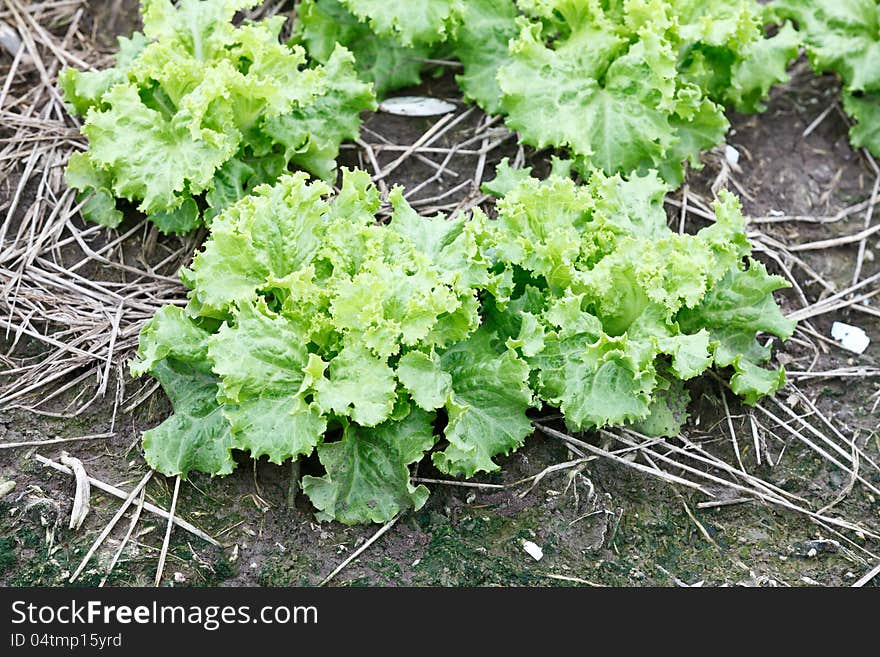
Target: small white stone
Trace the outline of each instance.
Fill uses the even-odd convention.
[[[184,574],[180,572],[174,572],[173,577],[174,582],[178,583],[182,583],[186,582],[186,578]]]
[[[377,108],[381,112],[400,116],[423,117],[443,115],[455,111],[456,105],[441,99],[416,96],[403,96],[384,100]]]
[[[835,321],[832,326],[831,333],[832,337],[845,349],[854,353],[860,354],[864,353],[870,343],[870,339],[862,328]]]
[[[527,553],[533,558],[537,561],[540,561],[544,556],[542,548],[533,542],[526,540],[522,540],[522,546],[526,553]]]
[[[740,155],[737,149],[729,144],[725,146],[725,156],[728,163],[732,166],[737,166],[740,159]]]
[[[16,486],[16,482],[11,480],[0,482],[0,500],[10,494],[14,490]]]

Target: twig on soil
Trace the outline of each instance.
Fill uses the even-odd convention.
[[[158,562],[154,586],[159,587],[161,583],[162,577],[170,543],[170,539],[174,524],[173,520],[176,509],[181,480],[181,475],[176,475],[174,488],[169,516],[163,543]]]
[[[14,442],[8,443],[0,442],[0,449],[6,449],[37,446],[47,445],[70,442],[87,441],[96,439],[113,437],[115,433],[110,432],[106,433],[69,438],[58,438],[46,440],[41,440]]]
[[[69,528],[77,530],[81,527],[90,509],[90,490],[89,478],[85,471],[83,464],[80,460],[70,455],[65,451],[62,451],[60,459],[62,464],[71,469],[76,482],[76,489],[70,517]]]
[[[144,506],[145,500],[146,489],[142,487],[138,503],[135,509],[130,522],[126,533],[119,545],[110,564],[100,582],[98,587],[103,587],[108,579],[122,554],[141,515]]]
[[[716,500],[700,502],[695,505],[700,509],[715,508],[759,501],[754,498],[748,497],[742,497],[726,500]]]
[[[820,250],[862,242],[880,231],[880,224],[867,228],[855,234],[806,243],[791,245],[787,247],[790,252],[798,252],[812,250]]]
[[[877,565],[867,573],[853,584],[852,587],[859,588],[864,586],[880,574],[880,564]]]
[[[78,567],[70,577],[69,582],[73,583],[86,566],[93,555],[114,528],[119,520],[126,512],[136,496],[142,491],[152,476],[154,471],[150,469],[128,496],[112,518],[95,540],[89,549]]]
[[[588,580],[578,577],[563,575],[548,573],[544,573],[543,576],[552,579],[569,582],[582,584],[593,587],[604,587],[607,585],[592,582]]]
[[[663,471],[644,466],[634,461],[630,461],[556,430],[539,424],[535,424],[539,431],[553,437],[573,444],[577,447],[639,471],[659,478],[671,483],[679,484],[699,491],[709,497],[715,497],[712,493],[698,484]]]
[[[201,530],[189,523],[175,516],[173,519],[174,524],[191,533],[212,545],[219,548],[223,547],[220,543]],[[89,476],[89,483],[97,488],[124,500],[128,497],[128,493],[113,486]],[[72,472],[69,468],[38,454],[34,454],[33,458],[43,464],[71,476]],[[143,508],[160,517],[167,519],[171,517],[168,512],[146,501]]]
[[[786,371],[787,377],[791,379],[810,379],[817,378],[821,379],[828,378],[857,378],[880,377],[880,368],[862,367],[845,367],[831,370],[821,371]]]
[[[369,539],[341,563],[328,575],[318,584],[318,587],[323,587],[342,571],[345,567],[359,556],[371,545],[395,525],[402,514],[399,513],[384,525]]]
[[[880,490],[870,482],[856,472],[854,468],[847,467],[823,448],[815,443],[785,421],[759,404],[755,407],[779,425],[823,458],[859,481],[874,493],[880,495]],[[850,455],[842,451],[840,447],[823,436],[800,418],[800,420],[808,430],[812,429],[811,433],[818,433],[826,444],[845,458],[850,459]],[[782,406],[777,400],[773,399],[776,404]]]
[[[476,482],[449,480],[414,477],[411,480],[416,483],[426,483],[452,486],[457,487],[464,487],[491,490],[502,490],[508,488],[508,485],[498,484],[492,484]]]
[[[871,203],[866,214],[864,226],[866,232],[870,230],[875,204],[880,194],[880,172],[877,172],[871,198]],[[857,284],[861,275],[864,260],[866,252],[867,241],[867,237],[859,241],[859,246],[856,263],[852,280],[853,285]],[[874,160],[866,149],[865,154],[873,164]],[[874,163],[875,173],[877,169],[876,163]]]
[[[802,134],[802,138],[806,139],[811,134],[816,130],[827,117],[835,108],[837,101],[835,100],[809,124]]]
[[[745,481],[748,486],[725,479],[675,460],[664,454],[649,448],[643,442],[650,439],[624,427],[619,433],[603,430],[599,432],[632,447],[642,447],[637,453],[643,455],[653,467],[649,467],[617,457],[611,459],[626,466],[668,482],[680,484],[699,490],[711,498],[715,496],[699,484],[664,471],[653,460],[653,458],[705,480],[764,502],[806,515],[822,526],[832,525],[853,532],[858,536],[866,536],[880,541],[880,534],[848,521],[818,513],[798,504],[794,500],[805,501],[799,497],[735,468],[722,460],[710,455],[699,447],[680,436],[688,449],[683,449],[668,440],[662,444],[672,452],[734,476]],[[535,423],[538,430],[548,435],[573,444],[584,450],[610,457],[614,455],[561,432]],[[642,442],[637,442],[621,434],[628,434]]]
[[[735,456],[741,470],[745,471],[745,467],[742,460],[731,415],[726,396],[726,391],[723,385],[719,384],[719,388],[721,399],[723,403],[724,412],[734,451]]]

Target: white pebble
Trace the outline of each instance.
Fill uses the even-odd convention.
[[[740,159],[740,155],[737,149],[730,145],[725,145],[725,156],[729,164],[734,167],[737,166]]]
[[[841,347],[849,351],[859,354],[863,354],[871,342],[865,331],[860,328],[839,322],[834,322],[832,326],[831,333],[832,337],[840,343]]]
[[[542,548],[533,542],[527,540],[523,540],[522,543],[523,548],[525,551],[527,553],[537,561],[540,561],[544,556]]]

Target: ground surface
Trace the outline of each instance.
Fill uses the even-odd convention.
[[[330,581],[334,585],[788,585],[847,585],[876,565],[880,542],[854,532],[819,526],[804,515],[758,501],[700,508],[708,497],[602,458],[546,475],[531,490],[528,484],[499,488],[431,484],[432,495],[423,510],[403,514],[389,530]],[[686,230],[704,225],[696,209],[712,197],[711,185],[724,184],[741,194],[762,259],[777,272],[787,270],[799,285],[780,297],[786,312],[794,312],[851,285],[860,243],[799,251],[798,245],[853,235],[865,228],[865,208],[833,222],[816,222],[871,198],[875,177],[869,163],[848,145],[845,120],[834,106],[838,91],[833,78],[816,78],[801,63],[791,83],[775,90],[765,114],[733,117],[729,143],[740,152],[739,170],[731,170],[721,152],[706,155],[706,168],[689,176],[687,189],[670,197],[670,219],[678,225],[680,202],[687,196]],[[139,450],[139,434],[165,418],[170,410],[163,394],[119,374],[137,335],[135,327],[111,353],[105,379],[90,375],[48,401],[52,387],[8,401],[0,411],[0,482],[15,481],[15,488],[0,500],[0,586],[63,585],[121,501],[93,490],[90,514],[79,531],[66,529],[74,488],[72,477],[40,466],[34,453],[58,460],[62,448],[82,460],[90,476],[129,491],[147,470]],[[880,488],[880,473],[863,458],[880,461],[877,402],[880,391],[880,321],[867,298],[868,311],[846,307],[816,315],[777,355],[815,411],[789,387],[779,400],[849,454],[856,450],[862,479],[851,486],[851,475],[811,449],[799,436],[764,413],[743,408],[730,396],[727,414],[718,384],[709,377],[694,385],[692,417],[684,436],[726,462],[738,465],[729,430],[733,428],[744,469],[818,509],[847,495],[825,514],[876,531],[880,524],[880,501],[870,487]],[[197,475],[182,485],[176,513],[219,540],[222,550],[176,528],[162,582],[169,585],[316,585],[378,529],[316,523],[308,502],[300,495],[291,509],[287,503],[290,467],[253,462],[241,454],[239,470],[222,480]],[[452,154],[443,175],[433,175],[448,153],[422,151],[435,165],[410,157],[385,179],[412,189],[427,180],[416,196],[423,211],[442,206],[447,212],[481,200],[469,181],[484,168],[488,179],[501,156],[517,156],[516,144],[475,109],[432,146],[446,149],[481,134],[465,152],[492,146],[483,163],[478,154]],[[107,583],[151,585],[166,522],[145,512]],[[519,452],[501,461],[503,472],[476,481],[497,485],[515,482],[573,458],[564,442],[536,433]],[[171,255],[188,253],[194,244],[138,231],[109,251],[115,261],[140,267],[168,260],[153,271],[172,277],[178,262]],[[110,31],[126,33],[135,22],[128,3],[85,3],[78,30],[86,40],[108,53]],[[367,118],[363,142],[410,145],[438,120],[397,118],[379,114]],[[46,341],[10,331],[3,338],[4,391],[13,390],[22,367],[48,357]],[[10,212],[26,162],[13,157],[0,185],[0,206],[14,234],[42,195],[28,185]],[[832,321],[844,321],[865,328],[873,342],[862,357],[841,350],[828,338]],[[98,584],[128,525],[124,519],[83,573],[81,584]],[[77,271],[81,277],[125,285],[130,272],[91,261]],[[146,500],[169,509],[174,481],[155,476],[147,487]],[[417,92],[455,98],[453,75],[446,71]],[[861,280],[876,274],[876,236],[863,245]],[[108,437],[40,446],[4,447],[8,444],[113,433]],[[96,380],[108,390],[75,419],[50,415],[68,413],[94,394]],[[368,149],[345,150],[343,161],[370,167]],[[610,436],[587,434],[579,438],[606,449],[618,447]],[[95,251],[114,238],[96,230],[86,236]],[[523,539],[542,547],[544,558],[537,562],[523,550]],[[402,151],[374,151],[381,168],[398,157]],[[792,419],[789,426],[822,447],[819,437]],[[17,136],[12,121],[2,134],[10,153]],[[427,461],[417,469],[419,478],[440,478]],[[526,163],[540,168],[546,155],[525,152]],[[64,36],[68,14],[46,28]],[[804,129],[830,107],[825,119],[805,138]],[[664,469],[694,481],[694,474],[669,466]],[[23,106],[0,107],[6,119]],[[731,500],[738,494],[716,488],[720,498]],[[779,416],[785,411],[769,402],[763,407]],[[139,226],[134,215],[119,231]],[[64,263],[70,244],[54,254]],[[306,460],[304,475],[316,467]],[[166,282],[175,295],[184,291]],[[55,383],[76,379],[76,372]]]

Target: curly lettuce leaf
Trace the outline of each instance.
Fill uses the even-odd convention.
[[[496,114],[501,113],[501,90],[497,80],[498,70],[507,61],[510,40],[516,37],[518,31],[516,21],[518,14],[515,4],[508,0],[468,0],[462,7],[461,22],[452,45],[454,54],[463,65],[463,72],[456,79],[465,96],[473,101],[487,113]]]
[[[539,148],[568,148],[583,163],[589,162],[610,174],[658,165],[675,139],[669,124],[670,84],[675,74],[675,57],[672,48],[658,40],[637,42],[630,51],[612,34],[603,33],[590,24],[572,25],[572,33],[564,40],[555,41],[551,47],[545,45],[545,28],[540,22],[523,23],[519,37],[511,46],[510,62],[500,69],[498,79],[503,95],[502,106],[508,115],[507,124],[519,132],[524,141]]]
[[[329,53],[325,66],[306,68],[305,51],[299,46],[287,46],[278,42],[284,20],[281,16],[235,26],[232,20],[238,11],[254,7],[253,0],[182,0],[176,7],[168,0],[143,0],[144,33],[122,41],[115,68],[99,72],[63,71],[59,80],[70,111],[84,117],[82,132],[89,139],[89,150],[73,162],[67,174],[68,183],[90,199],[84,208],[85,218],[111,227],[119,224],[122,215],[115,211],[115,198],[127,199],[148,215],[163,233],[184,233],[195,229],[261,184],[272,183],[289,168],[301,168],[324,179],[332,177],[341,141],[358,137],[360,111],[376,107],[372,89],[357,78],[351,54],[341,48]]]
[[[720,282],[707,293],[699,305],[681,310],[678,318],[685,330],[706,329],[710,332],[714,363],[720,367],[732,367],[735,372],[731,380],[731,389],[749,404],[754,405],[761,397],[775,393],[786,382],[782,368],[772,371],[763,369],[759,365],[769,360],[771,355],[770,346],[758,343],[757,336],[760,332],[787,339],[793,334],[795,322],[784,318],[773,297],[773,291],[789,287],[788,281],[778,276],[769,275],[761,263],[750,259],[747,269],[733,267]]]
[[[785,83],[788,79],[787,67],[798,55],[801,41],[800,36],[791,23],[785,23],[772,38],[758,40],[752,47],[747,57],[738,61],[733,68],[730,87],[725,97],[740,111],[749,112],[763,111],[765,107],[762,102],[767,96],[774,85]]]
[[[112,190],[112,178],[108,173],[97,167],[93,160],[86,153],[72,153],[69,158],[66,173],[66,178],[69,185],[80,191],[77,197],[77,201],[84,202],[80,212],[86,220],[110,228],[116,228],[123,220],[123,213],[117,209],[115,196]]]
[[[395,406],[397,387],[394,372],[383,359],[377,357],[362,345],[351,344],[345,346],[329,365],[327,378],[322,377],[314,384],[317,395],[317,403],[326,411],[331,411],[338,415],[351,417],[353,421],[365,427],[374,427],[389,418]]]
[[[175,415],[146,437],[150,458],[163,472],[184,473],[194,470],[217,474],[231,468],[220,456],[236,448],[277,463],[317,451],[329,474],[311,487],[317,506],[344,521],[386,520],[400,508],[422,504],[425,489],[409,487],[405,466],[435,444],[428,412],[453,404],[458,410],[480,398],[458,371],[445,372],[439,359],[475,332],[480,324],[478,292],[490,279],[488,259],[480,252],[485,223],[442,217],[420,218],[406,202],[401,189],[391,191],[391,223],[378,224],[379,192],[365,171],[345,171],[339,193],[302,173],[283,176],[274,186],[262,186],[215,218],[209,238],[183,278],[191,288],[189,307],[164,309],[142,330],[139,360],[132,365],[133,375],[152,374],[162,378],[174,403]],[[352,458],[376,459],[388,442],[399,452],[380,455],[381,478],[347,482],[345,468],[334,464],[339,449]],[[389,503],[367,511],[348,498],[350,487],[366,490],[364,499],[374,499],[380,486]],[[480,415],[492,412],[488,400],[482,409],[469,409],[458,433],[476,432]],[[344,440],[324,445],[329,427],[348,426]],[[195,372],[174,378],[165,370],[181,363]],[[217,437],[214,458],[202,457],[209,436]],[[402,415],[411,398],[418,406],[407,426]],[[522,388],[529,369],[518,360]],[[393,442],[412,440],[412,449]]]
[[[90,142],[89,159],[100,169],[113,172],[113,191],[117,196],[139,202],[139,209],[147,214],[177,209],[184,201],[185,193],[200,194],[208,188],[216,171],[238,148],[237,138],[231,135],[214,143],[194,137],[186,126],[176,127],[164,118],[161,113],[145,105],[136,86],[131,84],[117,84],[101,98],[107,109],[89,111],[83,130]]]
[[[674,382],[696,378],[714,364],[735,367],[733,388],[748,401],[775,391],[783,380],[780,372],[767,373],[757,365],[770,357],[769,348],[754,353],[758,332],[771,332],[786,339],[792,324],[783,318],[771,295],[782,283],[755,265],[748,272],[748,283],[738,283],[742,259],[751,252],[738,202],[725,192],[715,206],[716,222],[694,235],[680,235],[668,229],[663,200],[667,185],[653,173],[626,181],[595,171],[585,187],[563,178],[522,180],[498,202],[498,219],[490,228],[486,240],[497,266],[512,267],[521,282],[513,300],[489,303],[487,316],[510,347],[519,350],[531,369],[534,388],[541,399],[561,409],[572,431],[628,423],[654,434],[670,435],[686,415],[682,409],[686,399]],[[733,303],[728,317],[718,305],[731,297],[730,287],[753,295]],[[722,332],[736,326],[742,341],[728,344]]]
[[[355,59],[355,66],[362,80],[373,83],[376,96],[381,100],[394,90],[419,84],[424,65],[423,61],[432,55],[432,47],[424,44],[405,46],[394,36],[377,36],[368,25],[352,14],[337,0],[304,0],[298,6],[298,17],[296,39],[306,47],[310,57],[323,64],[327,62],[339,43],[351,51]]]
[[[410,479],[409,465],[421,459],[435,442],[431,415],[417,409],[411,411],[402,419],[392,420],[380,426],[370,429],[351,424],[345,427],[341,440],[323,444],[318,449],[318,457],[328,473],[322,477],[305,476],[302,480],[304,491],[318,511],[318,520],[337,520],[346,524],[388,521],[400,511],[407,508],[420,509],[427,500],[430,491],[423,485],[414,486]]]
[[[194,258],[191,269],[182,272],[183,281],[190,287],[190,307],[193,312],[219,317],[224,317],[232,305],[256,300],[258,291],[272,279],[281,279],[309,264],[320,244],[327,206],[323,199],[331,190],[323,183],[309,183],[306,174],[298,173],[281,179],[276,185],[259,187],[254,194],[241,200],[213,222],[211,238]]]
[[[142,440],[145,458],[150,467],[168,476],[181,475],[185,477],[192,471],[206,472],[215,475],[230,474],[236,466],[231,454],[233,443],[229,422],[216,402],[218,387],[217,378],[195,366],[170,359],[157,364],[151,369],[151,373],[161,384],[172,403],[174,414],[157,427],[144,432]]]
[[[217,402],[220,380],[211,371],[208,356],[209,331],[198,326],[177,307],[169,306],[160,310],[142,329],[138,357],[131,365],[131,373],[136,376],[148,372],[159,381],[171,402],[175,413],[158,426],[143,433],[143,445],[145,457],[151,467],[169,476],[180,475],[186,476],[193,470],[219,475],[231,473],[235,465],[230,453],[233,446],[229,424]]]
[[[880,93],[859,95],[845,94],[843,98],[845,111],[857,122],[850,130],[850,141],[855,148],[864,147],[880,158]]]
[[[358,139],[360,126],[360,112],[376,108],[375,97],[370,85],[361,81],[354,68],[355,58],[345,47],[337,46],[323,66],[323,73],[326,77],[326,89],[310,103],[281,116],[268,119],[264,127],[266,135],[273,140],[274,145],[283,147],[288,165],[301,168],[324,180],[332,181],[335,176],[336,164],[340,143]]]
[[[500,109],[509,115],[507,121],[530,146],[567,149],[583,174],[595,167],[609,174],[660,170],[667,181],[679,185],[683,176],[683,161],[699,167],[699,153],[721,142],[728,128],[722,105],[732,103],[742,110],[755,111],[772,84],[785,79],[784,67],[796,54],[796,40],[790,25],[770,40],[764,38],[764,11],[753,0],[696,2],[692,0],[641,0],[624,3],[579,3],[568,0],[519,3],[527,16],[518,18],[519,34],[510,44],[508,60],[501,65],[497,78],[502,94]]]
[[[373,31],[380,36],[393,36],[405,46],[412,46],[416,44],[431,44],[445,40],[454,31],[459,18],[460,0],[409,0],[405,2],[388,2],[384,0],[339,0],[349,11],[363,21],[368,21]]]
[[[478,472],[492,472],[500,468],[492,459],[519,448],[532,430],[526,411],[533,405],[533,396],[528,384],[529,367],[513,350],[494,344],[493,336],[486,331],[479,331],[470,338],[442,354],[440,359],[441,369],[450,375],[451,391],[446,404],[449,421],[444,435],[449,444],[443,451],[433,453],[433,462],[441,471],[451,475],[469,477]]]
[[[291,323],[282,316],[275,315],[260,301],[257,305],[242,304],[234,325],[225,325],[209,339],[208,357],[214,362],[213,372],[221,377],[220,399],[225,403],[223,412],[230,424],[235,448],[250,451],[253,458],[268,456],[270,461],[279,464],[288,459],[310,454],[320,441],[326,429],[326,421],[316,405],[308,402],[304,391],[305,371],[309,358],[305,346],[297,342],[298,337]]]
[[[880,29],[880,5],[874,0],[776,0],[771,7],[778,15],[796,21],[806,44],[811,63],[817,72],[834,71],[842,77],[849,90],[854,92],[880,91],[880,39],[877,34]]]

